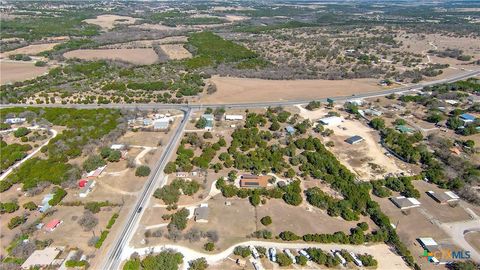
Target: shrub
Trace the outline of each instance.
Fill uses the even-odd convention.
[[[201,257],[203,258],[197,258],[199,259],[192,260],[188,262],[189,265],[188,270],[206,270],[208,267],[209,266],[205,258]]]
[[[23,208],[31,211],[35,210],[39,207],[32,201],[28,202],[23,205]]]
[[[269,216],[263,216],[265,217],[261,218],[260,222],[265,226],[267,226],[271,224],[272,222],[272,218]]]
[[[283,253],[278,253],[277,256],[277,262],[280,266],[284,267],[285,266],[289,266],[293,264],[293,262],[291,258],[285,254]]]
[[[12,230],[13,229],[26,222],[27,218],[23,216],[15,216],[10,220],[8,224],[8,228]]]
[[[119,216],[119,214],[118,213],[114,213],[110,220],[109,221],[106,227],[107,229],[111,229],[114,224],[116,221],[116,220]]]
[[[206,251],[213,251],[215,248],[215,246],[213,242],[209,242],[205,244],[204,247]]]
[[[103,231],[102,232],[99,239],[98,240],[95,244],[95,248],[99,249],[102,245],[109,233],[109,231],[107,230]]]
[[[19,209],[19,205],[16,202],[12,201],[13,202],[1,203],[0,204],[0,212],[1,214],[8,213],[12,213],[18,210]]]
[[[15,133],[13,133],[16,138],[22,137],[29,134],[31,132],[28,128],[24,127],[20,127],[15,131],[13,132]]]
[[[115,151],[111,151],[111,152],[108,157],[107,160],[110,162],[118,162],[120,160],[121,156],[122,156],[120,151],[116,150]]]
[[[249,248],[248,247],[240,246],[236,246],[234,249],[233,253],[238,256],[245,258],[251,255],[251,252]]]
[[[58,204],[67,194],[67,193],[64,189],[57,187],[55,190],[54,194],[52,199],[48,202],[50,206],[54,206]]]
[[[145,177],[149,175],[150,175],[151,171],[151,170],[148,166],[144,165],[143,165],[141,166],[140,166],[136,169],[135,174],[137,176],[141,177]]]

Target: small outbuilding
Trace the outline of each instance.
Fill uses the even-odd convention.
[[[225,120],[230,121],[244,120],[243,119],[243,115],[225,115]]]
[[[208,204],[203,204],[199,207],[195,208],[194,213],[194,219],[196,222],[203,223],[207,223],[208,221],[209,211]]]
[[[123,150],[125,149],[125,145],[123,144],[112,144],[110,148],[112,150]]]
[[[13,118],[9,118],[5,119],[5,123],[10,124],[18,124],[22,123],[26,121],[26,118],[22,118],[17,117]]]
[[[45,230],[52,232],[53,231],[60,225],[63,221],[62,221],[58,219],[54,219],[52,220],[45,225]]]
[[[395,129],[402,133],[407,134],[413,133],[413,129],[405,125],[397,125]]]
[[[285,127],[285,129],[288,134],[293,135],[295,134],[295,128],[289,125]]]
[[[404,196],[400,196],[396,197],[393,197],[389,199],[399,208],[403,210],[413,208],[420,206],[421,203],[416,199],[414,198],[408,198]]]
[[[428,191],[427,190],[427,194],[436,201],[441,204],[446,204],[452,202],[458,201],[460,197],[451,191],[440,192]]]
[[[460,115],[460,120],[461,120],[466,124],[474,122],[476,118],[475,116],[470,114],[465,113]]]
[[[358,135],[354,135],[356,136],[353,136],[345,140],[348,143],[353,145],[354,144],[360,143],[360,142],[364,141],[364,138]]]

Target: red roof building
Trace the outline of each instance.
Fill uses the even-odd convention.
[[[81,179],[80,181],[79,179],[78,186],[81,188],[85,187],[85,186],[88,182],[88,180],[86,179]]]
[[[52,231],[56,229],[62,222],[63,221],[56,219],[51,220],[49,223],[48,222],[45,226],[45,229],[48,231]]]

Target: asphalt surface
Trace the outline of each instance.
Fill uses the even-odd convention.
[[[15,107],[59,107],[85,109],[105,108],[126,109],[151,110],[152,109],[176,109],[185,111],[189,109],[200,109],[208,107],[213,108],[221,107],[230,108],[258,108],[280,106],[286,106],[300,104],[304,104],[309,102],[313,99],[307,100],[291,100],[283,101],[263,102],[241,103],[204,104],[194,103],[196,104],[176,104],[154,103],[115,104],[1,104],[0,108]],[[341,101],[353,98],[364,98],[389,95],[390,94],[420,89],[426,86],[452,82],[480,75],[480,70],[475,70],[473,71],[463,72],[447,78],[429,82],[425,82],[386,90],[370,92],[351,96],[345,96],[329,97],[335,101]],[[328,99],[325,98],[315,100],[324,102]]]
[[[117,234],[112,247],[107,254],[107,256],[104,260],[101,269],[118,269],[120,266],[122,253],[132,237],[147,205],[149,200],[156,188],[162,185],[165,178],[163,176],[163,171],[182,135],[190,117],[192,110],[188,109],[185,113],[185,116],[166,146],[162,154],[145,185],[144,189],[139,196],[134,206],[131,210],[127,221],[123,225],[123,229]]]

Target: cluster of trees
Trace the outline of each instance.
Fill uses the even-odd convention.
[[[317,109],[321,107],[321,103],[318,101],[311,101],[311,103],[310,101],[306,107],[306,109],[312,111]]]
[[[320,265],[324,265],[329,268],[333,268],[339,265],[341,263],[340,262],[337,257],[325,252],[322,250],[318,248],[309,248],[306,250],[308,254],[314,262]]]
[[[352,206],[350,205],[349,201],[336,199],[330,196],[324,192],[318,187],[314,187],[306,190],[307,201],[312,205],[326,210],[329,215],[334,217],[339,216],[348,221],[355,220],[359,220],[358,214],[351,210]]]
[[[163,186],[162,188],[158,188],[154,193],[153,197],[163,200],[165,204],[172,205],[177,203],[181,194],[180,191],[185,195],[192,196],[199,191],[200,187],[199,183],[193,180],[189,181],[182,179],[176,178],[178,179],[173,180],[171,184]]]
[[[390,176],[382,180],[371,181],[373,189],[373,194],[379,197],[386,197],[392,195],[388,189],[401,193],[401,195],[408,197],[420,198],[420,193],[413,185],[410,181],[419,179],[420,175],[418,176],[413,176],[409,177],[405,176],[399,177],[398,178]]]
[[[186,60],[185,64],[187,68],[193,69],[222,63],[235,62],[250,59],[254,59],[258,57],[256,53],[246,48],[231,41],[226,40],[211,32],[204,31],[202,32],[192,34],[188,39],[188,46],[195,56],[194,58]]]
[[[164,218],[171,220],[167,226],[167,227],[169,231],[178,230],[176,231],[181,231],[185,229],[187,224],[188,219],[187,218],[189,214],[189,210],[184,208],[181,209],[174,213],[169,215],[165,215]]]
[[[67,194],[67,192],[63,189],[59,187],[55,187],[53,192],[53,196],[51,200],[48,202],[50,206],[54,206],[58,204]]]
[[[171,250],[166,250],[154,255],[147,255],[142,261],[138,256],[135,256],[126,262],[122,270],[151,270],[162,269],[177,270],[179,269],[179,265],[183,263],[183,256],[181,253]]]
[[[17,202],[15,201],[11,201],[13,202],[0,203],[0,214],[8,213],[12,213],[18,210],[19,208],[19,206]]]
[[[0,141],[0,146],[2,150],[2,154],[0,157],[0,171],[4,171],[17,162],[21,160],[27,156],[27,152],[31,150],[33,148],[28,144],[20,144],[16,143],[8,145],[5,141],[1,140]]]
[[[96,142],[107,137],[114,138],[120,135],[116,130],[120,130],[122,126],[121,117],[120,111],[107,109],[82,110],[63,108],[9,108],[0,110],[2,115],[13,114],[13,115],[24,114],[28,114],[39,123],[45,123],[51,125],[63,126],[68,127],[50,141],[48,145],[42,147],[41,152],[47,155],[47,159],[39,158],[38,157],[30,159],[25,162],[15,171],[6,178],[0,185],[0,191],[7,190],[12,185],[16,183],[23,183],[23,189],[27,189],[35,187],[40,182],[44,181],[59,184],[71,179],[77,180],[80,175],[80,170],[67,162],[68,160],[78,157],[82,154],[82,148],[91,143]]]
[[[137,166],[135,173],[135,175],[141,177],[145,177],[149,175],[150,175],[151,171],[150,167],[146,165],[142,165],[138,167]]]

